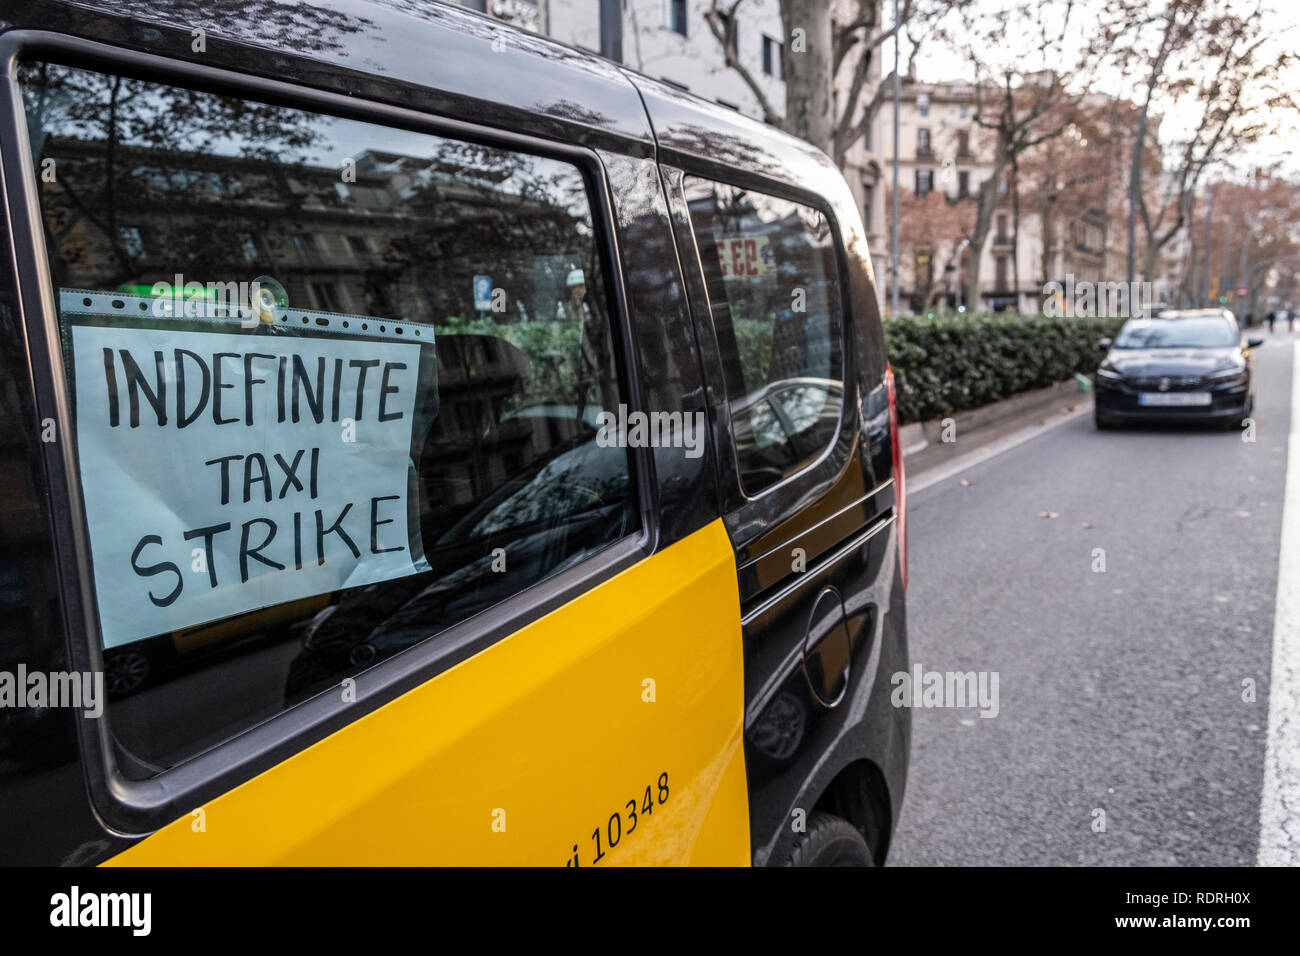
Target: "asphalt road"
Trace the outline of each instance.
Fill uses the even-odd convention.
[[[915,708],[909,783],[890,856],[890,865],[1251,865],[1256,862],[1268,719],[1268,697],[1295,338],[1279,331],[1257,353],[1256,442],[1246,443],[1238,431],[1142,427],[1098,433],[1088,413],[909,497],[910,572],[908,610],[912,662],[928,670],[998,673],[998,715],[980,718],[978,709]],[[1255,702],[1243,701],[1246,679],[1255,684]],[[1098,548],[1104,549],[1105,571],[1094,570]]]

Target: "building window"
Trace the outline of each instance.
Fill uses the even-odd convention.
[[[917,252],[915,259],[915,285],[917,289],[927,289],[932,283],[932,256],[930,252]]]
[[[929,117],[930,101],[928,94],[919,94],[916,101],[919,114],[922,117]]]
[[[961,170],[958,174],[958,193],[959,197],[964,197],[970,195],[970,172],[967,170]]]
[[[1004,255],[996,257],[996,283],[999,291],[1007,289],[1009,284],[1009,257]]]
[[[917,169],[915,172],[915,192],[918,197],[923,198],[929,194],[933,188],[933,170],[927,169]]]
[[[764,34],[763,39],[763,56],[762,67],[765,74],[771,76],[775,76],[779,79],[784,80],[784,48],[782,43]]]
[[[306,255],[315,251],[316,247],[314,237],[310,234],[300,233],[292,234],[292,242],[296,251],[303,255]]]
[[[363,255],[368,253],[369,249],[365,238],[360,236],[350,235],[346,237],[346,241],[349,248],[354,254],[359,254]]]
[[[917,157],[927,157],[932,155],[930,131],[928,128],[920,128],[917,132]]]
[[[240,233],[239,238],[240,246],[242,254],[245,260],[251,262],[257,261],[259,257],[259,253],[255,238],[251,233]]]
[[[997,226],[996,241],[1000,242],[1004,242],[1008,241],[1007,226],[1007,216],[1004,212],[997,215]]]
[[[957,135],[958,144],[957,149],[959,157],[970,157],[969,130],[958,130]]]
[[[969,117],[970,113],[970,109],[968,104],[960,104],[958,110],[959,118],[965,119]]]
[[[687,7],[686,0],[669,0],[669,29],[683,36],[687,36]]]
[[[620,63],[623,58],[623,47],[622,0],[599,0],[600,55]]]
[[[864,203],[863,207],[864,223],[865,229],[869,234],[872,230],[872,214],[873,192],[873,186],[869,184],[864,184],[863,188],[864,196]]]

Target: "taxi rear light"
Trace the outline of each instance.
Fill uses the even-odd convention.
[[[889,407],[889,415],[894,478],[896,493],[896,508],[899,548],[899,556],[901,580],[905,590],[907,585],[908,573],[905,477],[895,379],[891,367],[887,362],[886,377]]]

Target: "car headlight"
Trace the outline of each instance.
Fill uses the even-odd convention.
[[[1211,373],[1206,376],[1208,381],[1220,382],[1233,380],[1244,376],[1246,372],[1245,366],[1234,365]]]
[[[1097,370],[1097,377],[1112,381],[1120,381],[1124,379],[1124,376],[1112,367],[1104,362]]]

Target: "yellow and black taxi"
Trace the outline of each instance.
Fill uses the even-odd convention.
[[[247,6],[233,0],[15,0],[0,12],[5,263],[0,268],[0,444],[5,489],[0,531],[0,862],[8,864],[869,864],[883,862],[902,800],[910,738],[909,713],[889,704],[889,675],[906,670],[904,490],[897,413],[864,228],[848,186],[827,157],[802,142],[599,58],[440,3]]]

